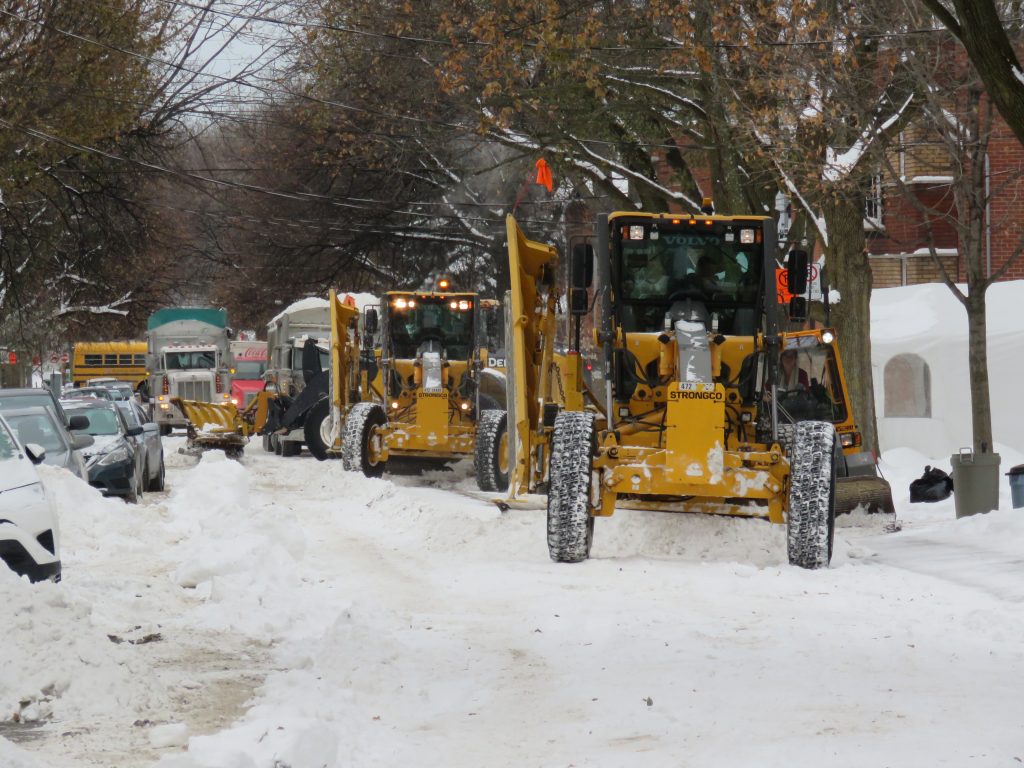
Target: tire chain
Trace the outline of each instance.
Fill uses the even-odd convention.
[[[831,422],[809,422],[797,423],[793,435],[794,443],[790,460],[791,464],[789,510],[787,516],[787,539],[789,560],[792,565],[810,569],[824,568],[829,564],[834,532],[834,490],[835,476],[834,455],[835,431]]]
[[[593,528],[593,519],[590,513],[590,503],[592,460],[595,436],[594,413],[563,411],[556,418],[553,433],[547,512],[548,547],[551,558],[557,562],[579,562],[588,558]]]

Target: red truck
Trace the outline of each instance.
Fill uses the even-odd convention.
[[[231,389],[231,402],[241,409],[247,406],[256,394],[264,388],[264,381],[263,376],[267,366],[267,341],[231,341],[231,347],[233,375]]]

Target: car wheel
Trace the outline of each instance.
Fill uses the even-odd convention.
[[[162,455],[156,476],[148,480],[146,490],[149,492],[159,492],[164,490],[164,482],[165,468]]]

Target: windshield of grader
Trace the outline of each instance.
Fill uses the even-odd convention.
[[[788,338],[781,356],[778,378],[778,407],[794,421],[816,420],[838,423],[846,420],[847,412],[834,351],[832,345],[820,343],[813,337]]]
[[[473,301],[464,297],[425,297],[392,298],[389,307],[390,338],[394,357],[398,359],[414,359],[424,342],[439,341],[449,360],[468,360],[472,349],[474,337],[473,318]]]
[[[757,305],[763,270],[762,230],[747,223],[718,225],[715,231],[697,230],[686,224],[676,226],[661,220],[654,225],[649,221],[642,223],[616,223],[612,245],[617,250],[618,298],[623,329],[628,332],[655,332],[663,329],[665,316],[673,303],[688,300],[702,303],[711,317],[717,319],[719,332],[726,334],[753,334],[758,313]]]

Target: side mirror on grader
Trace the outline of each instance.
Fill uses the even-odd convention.
[[[589,307],[587,289],[591,286],[593,279],[594,254],[592,245],[584,243],[580,243],[573,246],[570,263],[570,311],[572,315],[587,315]]]
[[[363,327],[365,336],[372,336],[376,334],[378,329],[378,314],[376,308],[370,307],[365,310],[364,315]]]
[[[806,251],[795,249],[790,252],[787,263],[787,285],[789,293],[795,296],[799,296],[805,293],[807,289],[809,263],[809,256]]]

